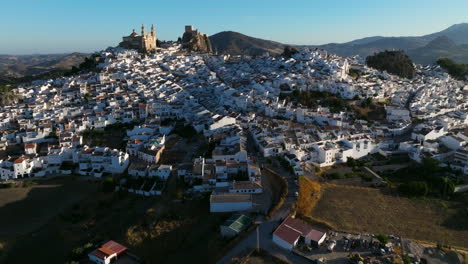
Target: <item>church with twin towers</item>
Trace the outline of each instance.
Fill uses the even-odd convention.
[[[156,51],[157,44],[157,39],[155,29],[152,24],[150,33],[146,33],[145,27],[146,26],[142,25],[141,30],[141,35],[140,35],[134,31],[128,36],[124,36],[122,42],[118,45],[124,48],[137,50],[143,53],[152,53]]]

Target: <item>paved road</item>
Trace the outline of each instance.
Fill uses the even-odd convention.
[[[264,158],[258,158],[259,163],[267,169],[273,170],[275,172],[286,178],[288,185],[288,195],[282,207],[269,219],[259,224],[259,246],[273,255],[281,259],[294,263],[309,263],[311,262],[299,256],[281,248],[272,242],[272,233],[281,222],[283,220],[290,214],[291,206],[296,200],[295,194],[298,190],[298,187],[295,182],[296,177],[280,167],[273,167],[264,162]],[[255,230],[242,240],[221,259],[216,263],[221,264],[227,263],[232,259],[252,249],[257,247],[257,233]]]
[[[270,219],[259,224],[259,245],[260,247],[276,257],[294,263],[309,263],[311,262],[299,256],[281,248],[272,242],[272,233],[285,217],[289,214],[291,206],[294,201],[294,198],[288,198],[278,212]],[[257,233],[255,230],[242,240],[221,259],[216,263],[220,264],[229,263],[230,260],[246,252],[250,249],[257,247]]]

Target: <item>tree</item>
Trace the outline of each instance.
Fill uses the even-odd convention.
[[[389,240],[387,235],[381,234],[379,234],[375,237],[378,239],[380,243],[384,245],[388,243],[388,239]]]
[[[102,188],[103,192],[113,192],[115,188],[115,180],[113,178],[109,177],[105,179],[102,184]]]
[[[370,107],[373,103],[373,98],[369,97],[366,98],[366,99],[362,101],[361,106],[361,107],[366,108]]]
[[[290,58],[295,54],[299,53],[299,49],[298,51],[296,48],[289,46],[285,46],[284,50],[282,55],[285,57]]]
[[[348,157],[347,160],[346,164],[347,166],[352,168],[356,166],[357,166],[357,162],[354,158],[350,157]]]
[[[412,263],[411,259],[408,254],[405,254],[403,257],[403,263],[406,264],[410,264]]]

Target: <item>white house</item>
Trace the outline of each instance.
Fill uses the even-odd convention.
[[[263,192],[263,188],[259,182],[247,181],[233,181],[232,185],[229,190],[230,193],[252,193],[256,194],[261,193]]]
[[[109,264],[114,262],[122,255],[126,253],[127,249],[127,248],[116,242],[111,240],[102,245],[101,247],[96,249],[90,253],[88,255],[89,260],[95,263],[102,264]]]
[[[160,166],[154,169],[150,169],[149,172],[149,176],[152,177],[159,177],[164,180],[167,180],[169,177],[171,173],[172,169],[172,165],[160,165]]]
[[[301,237],[304,238],[305,244],[316,247],[320,246],[326,239],[326,233],[316,230],[307,223],[299,219],[295,219],[290,216],[281,223],[281,225],[273,232],[273,242],[284,249],[291,250],[296,247]]]

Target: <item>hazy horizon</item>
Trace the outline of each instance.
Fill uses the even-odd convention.
[[[402,36],[419,36],[441,31],[453,25],[468,21],[464,11],[468,9],[468,1],[456,0],[445,3],[434,0],[415,0],[408,3],[403,0],[397,0],[390,3],[384,3],[367,0],[359,1],[359,5],[347,1],[333,0],[329,1],[321,0],[313,1],[299,0],[286,3],[274,0],[242,1],[221,3],[213,0],[198,1],[196,4],[192,1],[133,1],[130,6],[129,1],[98,1],[85,0],[78,3],[51,0],[41,1],[27,0],[20,3],[17,1],[3,4],[8,12],[0,18],[0,22],[5,26],[0,29],[0,35],[6,36],[0,44],[0,55],[58,54],[76,52],[89,53],[118,45],[122,36],[130,34],[133,28],[139,33],[142,22],[148,28],[155,23],[158,38],[162,40],[175,40],[182,35],[185,25],[189,24],[209,35],[224,31],[235,31],[249,36],[281,42],[285,44],[308,45],[319,45],[329,43],[341,43],[363,38],[377,36],[397,37]]]

